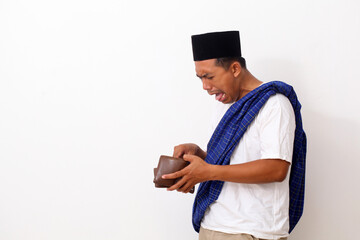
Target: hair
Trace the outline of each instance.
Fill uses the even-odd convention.
[[[216,67],[217,66],[220,66],[224,68],[226,70],[228,70],[230,66],[233,62],[239,62],[241,66],[241,67],[246,69],[246,60],[242,57],[225,57],[223,58],[217,58],[215,62]]]

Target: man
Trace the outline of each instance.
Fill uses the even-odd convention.
[[[194,203],[193,216],[194,229],[199,232],[199,240],[236,239],[286,239],[302,214],[303,203],[306,139],[301,123],[300,105],[291,86],[280,82],[264,83],[256,78],[247,70],[245,60],[241,55],[239,31],[209,33],[192,36],[192,41],[196,75],[202,80],[203,89],[224,105],[218,112],[217,126],[205,152],[195,144],[182,144],[174,148],[174,157],[181,157],[190,162],[189,166],[180,171],[162,176],[169,179],[183,177],[180,181],[168,189],[188,193],[196,183],[201,183]]]

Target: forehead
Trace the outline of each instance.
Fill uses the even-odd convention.
[[[217,66],[215,64],[216,59],[208,59],[210,60],[196,61],[195,62],[195,70],[197,75],[199,76],[207,73],[211,73],[215,71],[216,71]]]

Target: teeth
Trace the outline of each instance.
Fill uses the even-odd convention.
[[[215,98],[216,100],[220,100],[221,98],[220,93],[219,93],[215,95]]]
[[[221,99],[221,101],[223,101],[225,97],[225,93],[224,93]]]
[[[225,98],[225,93],[218,93],[216,94],[215,95],[215,99],[219,101],[223,101]]]

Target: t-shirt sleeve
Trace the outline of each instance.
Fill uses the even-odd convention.
[[[293,108],[288,98],[281,94],[277,94],[270,97],[266,103],[260,111],[256,121],[258,121],[261,153],[261,159],[281,159],[291,163],[293,150],[294,137],[296,124],[295,123],[295,116]]]

